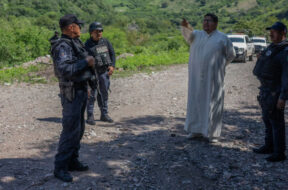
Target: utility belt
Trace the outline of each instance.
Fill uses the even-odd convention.
[[[108,69],[109,65],[104,65],[106,66],[98,67],[96,69],[97,73],[101,75],[101,74],[105,73]]]
[[[83,90],[87,89],[87,81],[83,81],[81,82],[74,82],[74,88],[77,90]]]
[[[83,90],[86,91],[87,89],[87,83],[86,81],[80,82],[75,82],[70,81],[66,82],[60,82],[59,84],[60,88],[60,92],[61,96],[65,97],[65,98],[71,102],[74,100],[75,96],[75,91],[79,90]]]
[[[278,87],[279,89],[279,85],[280,83],[275,82],[277,81],[267,80],[262,80],[264,79],[260,80],[261,86],[260,88],[267,89],[269,89],[271,91],[277,91]]]

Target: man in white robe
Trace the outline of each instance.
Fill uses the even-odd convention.
[[[189,72],[188,94],[187,111],[185,126],[185,130],[189,133],[188,138],[201,137],[207,138],[213,142],[220,136],[222,125],[222,119],[224,100],[224,83],[225,69],[226,65],[234,59],[235,53],[232,43],[225,34],[217,30],[218,18],[215,14],[205,14],[203,22],[203,30],[194,30],[184,18],[181,24],[182,32],[185,39],[190,45]]]

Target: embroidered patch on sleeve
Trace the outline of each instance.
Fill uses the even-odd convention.
[[[65,48],[61,48],[60,51],[60,58],[63,59],[67,58],[67,54],[65,50],[63,49]]]

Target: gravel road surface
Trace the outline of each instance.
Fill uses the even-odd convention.
[[[210,144],[203,141],[187,140],[183,129],[185,120],[187,96],[187,65],[172,66],[150,74],[137,74],[131,77],[112,79],[109,106],[110,114],[116,123],[109,124],[99,121],[99,110],[95,111],[96,126],[86,125],[86,131],[82,141],[81,160],[89,164],[90,168],[89,172],[73,172],[74,183],[63,183],[53,177],[53,162],[61,129],[61,108],[58,84],[16,84],[8,86],[0,86],[0,190],[83,190],[110,189],[189,190],[241,189],[245,190],[280,189],[288,189],[288,161],[277,163],[269,163],[264,160],[265,156],[252,154],[252,148],[261,145],[263,141],[264,130],[256,97],[259,83],[251,73],[255,62],[233,63],[227,67],[225,82],[226,89],[225,102],[224,125],[221,138],[218,143]]]

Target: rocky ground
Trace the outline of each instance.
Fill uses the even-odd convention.
[[[269,163],[264,160],[265,156],[252,154],[252,148],[262,144],[264,132],[259,109],[256,99],[258,82],[251,74],[255,62],[243,63],[232,63],[227,67],[224,125],[220,142],[212,144],[202,141],[192,141],[185,138],[186,134],[183,129],[184,124],[187,98],[187,65],[172,66],[162,71],[149,74],[138,74],[131,77],[112,79],[112,84],[109,104],[110,114],[115,121],[112,125],[96,120],[96,126],[86,125],[86,131],[82,142],[81,159],[90,165],[90,172],[73,172],[74,183],[63,183],[53,177],[53,161],[61,128],[61,107],[58,95],[59,91],[57,84],[39,84],[35,85],[21,84],[0,87],[0,190],[59,190],[63,189],[80,190],[111,189],[188,190],[200,189],[207,190],[241,189],[245,190],[280,189],[288,189],[288,161],[279,163]],[[94,116],[99,119],[98,109]]]

